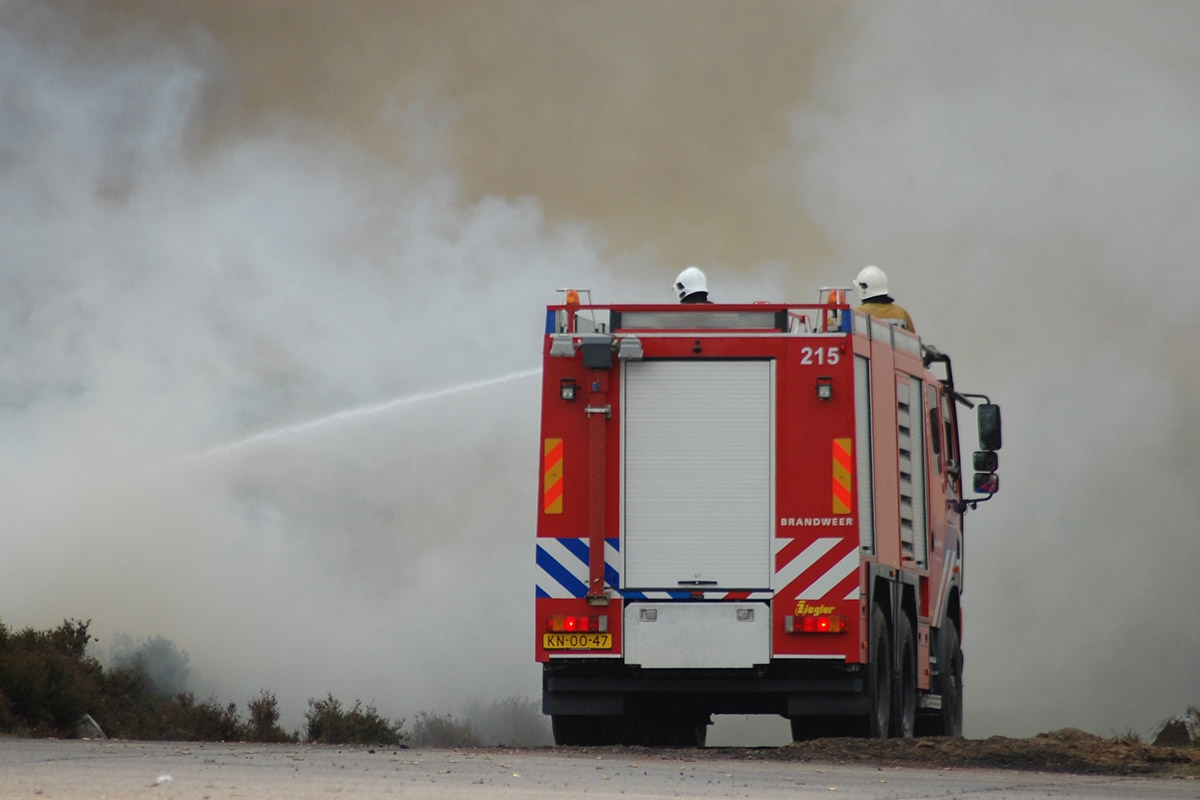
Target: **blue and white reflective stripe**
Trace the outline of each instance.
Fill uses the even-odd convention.
[[[769,591],[741,592],[731,592],[722,590],[712,591],[673,590],[667,591],[653,591],[623,590],[619,593],[624,599],[633,600],[724,600],[753,601],[772,600],[774,593]]]
[[[537,597],[551,598],[585,597],[588,574],[586,559],[581,562],[562,542],[574,540],[539,539],[536,550],[537,580]]]
[[[590,547],[588,538],[553,538],[543,537],[537,539],[536,554],[537,577],[536,582],[536,596],[540,598],[582,598],[586,596],[589,577]],[[605,581],[609,587],[619,586],[619,539],[613,538],[605,540]]]
[[[611,538],[605,540],[605,582],[608,587],[617,587],[620,585],[619,574],[619,538]]]
[[[687,591],[636,591],[630,590],[621,592],[622,597],[626,599],[647,600],[682,600],[691,598],[691,592]]]
[[[586,598],[590,573],[590,552],[589,539],[585,537],[553,538],[540,536],[536,541],[536,597],[561,599]],[[732,593],[727,590],[710,590],[699,592],[692,590],[620,590],[620,539],[615,537],[605,539],[605,583],[607,589],[616,590],[622,598],[634,600],[687,600],[692,599],[719,600],[730,599],[730,594],[736,594],[738,600],[770,600],[774,593],[770,591],[738,592]]]

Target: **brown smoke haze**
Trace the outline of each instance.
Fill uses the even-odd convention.
[[[168,637],[189,653],[198,690],[241,702],[268,687],[295,726],[308,696],[362,697],[390,716],[540,690],[532,640],[538,365],[543,307],[562,285],[587,286],[602,301],[669,301],[669,281],[690,262],[706,268],[715,300],[814,300],[818,285],[847,284],[865,263],[882,266],[925,339],[953,355],[960,389],[989,393],[1005,410],[1000,496],[968,515],[965,614],[967,735],[1023,735],[1071,725],[1102,733],[1142,730],[1200,700],[1200,357],[1197,353],[1200,255],[1200,7],[1184,2],[785,3],[781,2],[156,2],[44,3],[0,2],[0,462],[0,619],[14,627],[90,617],[103,648],[115,633]]]

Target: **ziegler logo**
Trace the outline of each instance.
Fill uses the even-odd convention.
[[[831,614],[835,611],[835,607],[824,605],[810,605],[806,600],[799,600],[796,605],[795,612],[795,616],[815,616]]]
[[[854,516],[838,516],[834,517],[828,517],[814,518],[810,517],[796,518],[780,518],[780,527],[807,527],[830,526],[852,526],[854,523]]]

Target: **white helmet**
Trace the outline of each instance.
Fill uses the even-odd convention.
[[[855,281],[859,291],[860,300],[864,301],[889,294],[886,275],[881,269],[875,266],[867,266],[860,271]]]
[[[680,301],[692,294],[699,292],[707,292],[706,278],[703,272],[696,266],[689,266],[680,273],[675,280],[674,287]]]

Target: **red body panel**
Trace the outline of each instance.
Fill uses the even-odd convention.
[[[935,459],[928,435],[923,441],[927,506],[927,562],[921,565],[902,558],[896,381],[911,376],[923,381],[916,412],[929,421],[928,398],[938,398],[942,389],[916,353],[905,352],[868,335],[866,318],[857,314],[854,332],[793,333],[779,330],[675,329],[620,330],[616,336],[637,335],[644,359],[768,359],[774,363],[774,498],[773,585],[765,598],[771,604],[771,651],[773,659],[830,659],[851,665],[868,661],[867,620],[872,564],[908,577],[917,587],[918,686],[929,689],[929,627],[940,624],[946,581],[957,563],[946,560],[960,554],[958,511],[947,511],[947,497],[958,495],[947,468],[950,458]],[[543,491],[538,510],[537,659],[621,657],[623,587],[612,583],[612,575],[622,575],[621,362],[614,353],[611,368],[586,368],[579,352],[569,357],[551,354],[557,330],[544,340],[541,464]],[[549,614],[608,613],[612,650],[580,652],[544,651],[541,641]],[[875,549],[861,547],[859,494],[864,486],[856,454],[865,446],[873,457]],[[871,442],[857,440],[855,354],[870,358]],[[788,616],[845,616],[846,631],[834,634],[797,634],[786,631]],[[547,488],[555,477],[544,443],[561,439],[561,505],[549,511]],[[595,311],[680,313],[676,306],[603,306]],[[795,312],[796,306],[706,306],[721,311]],[[576,334],[571,307],[549,307],[550,318],[570,319],[565,334]],[[574,401],[560,397],[562,382],[570,380],[578,387]],[[818,320],[835,307],[806,307],[804,313]],[[698,591],[687,596],[716,602],[731,597]],[[817,382],[828,382],[833,397],[818,398]],[[842,487],[839,470],[849,470]]]

